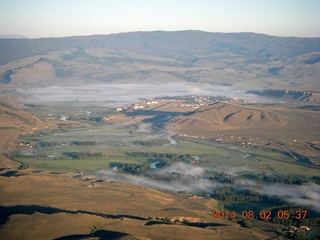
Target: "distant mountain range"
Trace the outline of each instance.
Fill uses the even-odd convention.
[[[27,37],[23,35],[17,34],[0,34],[0,39],[26,39]]]
[[[106,35],[101,35],[70,37],[56,38],[24,39],[0,39],[0,50],[1,54],[0,63],[4,64],[14,60],[55,51],[60,51],[72,48],[80,48],[84,49],[91,48],[102,48],[110,50],[115,50],[135,52],[143,54],[173,58],[180,57],[191,57],[190,61],[197,61],[196,55],[210,55],[218,52],[224,54],[228,53],[243,56],[248,60],[263,62],[286,57],[291,57],[303,54],[320,51],[320,38],[308,38],[280,37],[251,33],[213,33],[197,31],[189,31],[169,32],[157,31],[155,32],[136,32]]]
[[[247,81],[246,89],[255,89],[265,87],[273,87],[278,83],[280,88],[292,88],[306,90],[311,90],[315,86],[319,86],[320,72],[320,38],[278,37],[252,33],[213,33],[198,31],[184,31],[172,32],[157,31],[153,32],[136,32],[116,34],[55,38],[27,39],[0,39],[0,65],[5,65],[0,69],[2,76],[2,83],[16,82],[29,81],[37,83],[35,71],[49,71],[44,74],[48,80],[53,81],[57,84],[61,81],[87,81],[112,82],[116,81],[129,82],[172,81],[205,82],[226,85],[233,85],[240,81]],[[4,64],[23,59],[23,61],[9,66]],[[34,68],[34,73],[27,69]],[[24,74],[22,79],[22,68]],[[263,80],[266,84],[261,84]]]

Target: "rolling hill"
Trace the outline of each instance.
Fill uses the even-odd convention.
[[[121,239],[125,240],[150,239],[220,239],[222,234],[228,239],[240,239],[237,235],[241,232],[241,239],[260,239],[274,236],[273,232],[269,233],[261,229],[251,229],[241,228],[236,220],[220,219],[212,219],[212,210],[219,208],[218,202],[213,199],[188,195],[184,193],[177,193],[156,190],[122,182],[104,181],[95,178],[87,180],[77,179],[70,173],[58,174],[46,172],[35,173],[29,170],[20,171],[20,173],[8,178],[6,170],[0,170],[1,197],[0,202],[1,238],[6,239]]]
[[[29,134],[37,130],[47,128],[53,125],[44,122],[37,117],[29,113],[15,108],[0,99],[0,120],[1,124],[0,129],[0,145],[1,151],[0,160],[0,167],[9,167],[13,164],[14,165],[18,165],[9,160],[1,154],[11,152],[16,146],[19,135],[24,134]]]
[[[245,106],[228,103],[218,103],[200,108],[192,113],[185,116],[178,116],[170,120],[166,126],[167,129],[176,133],[192,136],[205,137],[217,137],[217,134],[224,134],[229,137],[223,140],[230,142],[237,141],[234,139],[230,139],[230,136],[240,136],[250,138],[254,136],[261,139],[258,141],[271,142],[282,141],[292,143],[297,139],[308,142],[317,141],[317,137],[319,133],[319,126],[318,122],[319,116],[319,112],[303,108],[297,109],[285,109],[278,106]],[[241,142],[243,140],[237,140]]]
[[[320,64],[320,38],[306,38],[278,37],[252,33],[213,33],[197,31],[164,32],[157,31],[155,32],[136,32],[116,34],[57,38],[29,39],[0,39],[0,83],[12,86],[31,86],[70,85],[82,83],[109,83],[113,82],[126,83],[152,83],[165,81],[170,82],[186,82],[199,83],[208,82],[214,84],[240,87],[246,90],[270,88],[320,91],[318,84]]]
[[[310,38],[278,37],[261,34],[249,33],[213,33],[197,31],[189,31],[169,32],[157,31],[155,32],[136,32],[106,35],[81,36],[77,37],[53,38],[31,39],[0,39],[1,64],[5,64],[12,61],[33,56],[46,54],[50,52],[76,48],[89,49],[97,49],[102,48],[111,51],[128,51],[153,56],[174,58],[189,57],[199,55],[205,55],[209,56],[215,53],[231,53],[235,55],[245,56],[249,60],[256,61],[268,61],[273,58],[282,58],[291,57],[312,52],[320,52],[319,44],[320,38]],[[190,60],[195,62],[200,59],[192,58]]]
[[[260,110],[231,104],[227,103],[219,103],[203,107],[195,111],[192,115],[174,118],[167,124],[179,130],[188,129],[196,129],[202,132],[208,132],[212,131],[223,130],[251,128],[282,127],[287,123],[286,117],[281,115],[280,114],[265,110]]]

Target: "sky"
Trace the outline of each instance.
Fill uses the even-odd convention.
[[[320,0],[0,0],[0,35],[7,34],[20,34],[32,38],[90,35],[97,34],[107,34],[125,32],[162,30],[167,31],[190,30],[199,30],[211,32],[253,32],[279,36],[314,37],[320,37]]]

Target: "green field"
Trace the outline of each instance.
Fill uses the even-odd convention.
[[[195,165],[200,166],[209,171],[227,171],[232,171],[238,168],[237,172],[246,171],[261,174],[278,174],[312,176],[320,176],[320,169],[310,167],[299,164],[294,158],[288,155],[268,149],[244,147],[240,145],[217,142],[207,139],[200,139],[172,136],[164,131],[154,128],[149,124],[141,122],[138,124],[134,123],[116,124],[105,123],[95,120],[118,113],[112,108],[101,107],[101,103],[87,103],[72,102],[68,103],[54,103],[29,107],[28,110],[44,119],[55,116],[56,121],[63,123],[70,123],[70,121],[60,121],[58,116],[68,116],[79,124],[66,128],[40,131],[30,135],[21,136],[21,142],[28,142],[34,148],[32,157],[25,156],[26,150],[18,151],[17,160],[21,161],[35,169],[46,169],[64,171],[91,171],[109,168],[112,163],[126,163],[149,164],[152,159],[131,156],[126,153],[133,152],[144,152],[186,154],[199,157],[200,161],[192,161]],[[102,154],[104,156],[72,159],[66,153],[77,153],[90,152]],[[85,142],[90,140],[94,144],[74,144],[72,142]],[[174,137],[174,145],[168,141]]]

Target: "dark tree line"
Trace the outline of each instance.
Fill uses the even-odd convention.
[[[193,157],[189,154],[179,154],[181,155],[174,153],[164,153],[146,152],[127,152],[126,154],[130,156],[139,157],[160,158],[177,159],[185,159]]]
[[[128,163],[124,163],[117,166],[117,170],[120,171],[127,173],[129,173],[135,175],[140,175],[144,173],[148,170],[149,170],[150,166],[147,164]]]
[[[153,161],[158,161],[160,162],[156,165],[159,167],[162,167],[171,165],[172,163],[180,161],[185,162],[191,162],[193,158],[192,157],[190,154],[186,154],[166,153],[146,152],[127,152],[126,154],[130,156],[148,158],[150,162]]]
[[[282,174],[272,175],[259,174],[249,173],[240,174],[236,176],[234,176],[228,175],[224,173],[219,173],[211,171],[206,171],[206,175],[209,179],[217,181],[221,183],[226,183],[233,184],[237,181],[235,180],[244,179],[248,179],[260,182],[273,183],[281,183],[285,184],[302,185],[311,182],[318,184],[320,184],[320,176],[312,176],[290,175],[280,175]]]
[[[104,154],[99,152],[93,152],[89,151],[87,152],[64,152],[63,154],[72,158],[75,159],[91,158],[100,157],[104,156]]]
[[[134,144],[139,145],[151,147],[151,146],[155,146],[162,145],[170,143],[171,142],[165,139],[150,139],[152,140],[139,141],[135,141]]]
[[[78,145],[96,145],[96,142],[94,141],[84,141],[74,140],[76,141],[71,141],[71,144]]]
[[[261,202],[270,203],[274,205],[282,206],[285,202],[283,200],[276,196],[272,196],[262,195],[254,191],[250,190],[245,190],[237,191],[231,187],[221,187],[216,189],[215,189],[211,195],[212,197],[221,201],[228,202],[238,202],[242,203],[251,202]]]

